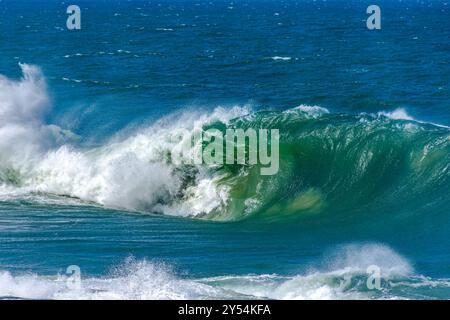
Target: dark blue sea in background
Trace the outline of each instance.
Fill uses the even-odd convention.
[[[2,0],[0,10],[0,297],[67,299],[102,299],[259,298],[282,299],[450,299],[450,6],[448,1],[193,1],[72,1],[81,7],[81,30],[66,30],[67,2]],[[173,147],[170,136],[179,131],[211,126],[278,128],[280,132],[280,172],[274,177],[259,177],[252,168],[185,168],[166,163],[164,157]],[[381,6],[382,30],[368,30],[366,8],[373,3]],[[367,288],[368,267],[377,265],[381,272],[381,289]],[[65,269],[74,264],[81,269],[81,286],[74,287]]]

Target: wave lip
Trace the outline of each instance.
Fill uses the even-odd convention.
[[[393,120],[401,120],[412,121],[421,124],[427,124],[442,128],[450,129],[450,127],[440,124],[432,122],[428,122],[419,120],[409,115],[406,109],[402,108],[398,108],[394,110],[389,112],[384,111],[378,112],[377,116],[383,116]]]
[[[404,108],[399,108],[397,109],[393,110],[395,111],[387,112],[383,111],[378,113],[378,115],[384,116],[394,120],[415,120],[414,118],[410,116]]]

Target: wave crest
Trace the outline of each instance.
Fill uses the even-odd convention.
[[[397,120],[399,111],[396,116],[331,114],[326,108],[304,105],[284,111],[267,111],[253,112],[248,107],[218,108],[211,112],[190,111],[168,116],[147,127],[125,137],[118,135],[101,147],[83,148],[70,143],[71,135],[57,126],[46,124],[43,119],[50,107],[45,82],[38,68],[22,64],[23,79],[16,81],[0,77],[0,115],[0,200],[38,193],[67,196],[113,208],[228,221],[258,216],[274,219],[357,210],[404,207],[414,208],[432,205],[440,207],[448,205],[447,195],[450,187],[450,135],[447,129],[404,119],[407,112],[400,112],[402,120]],[[203,165],[176,165],[170,161],[171,153],[179,147],[180,141],[175,139],[178,135],[211,128],[224,131],[228,128],[251,128],[280,129],[280,171],[275,176],[260,176],[258,165],[225,165],[210,167]]]

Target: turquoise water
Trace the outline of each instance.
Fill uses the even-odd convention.
[[[215,2],[173,1],[149,2],[81,1],[82,30],[65,30],[66,6],[56,1],[2,1],[0,9],[0,197],[0,297],[60,299],[170,299],[193,298],[348,299],[448,299],[450,295],[450,197],[450,112],[450,43],[449,5],[444,1],[381,1],[382,30],[370,31],[365,26],[367,2],[351,1],[256,1]],[[175,144],[170,138],[181,131],[193,132],[197,129],[256,128],[280,129],[280,170],[275,176],[260,176],[258,166],[182,166],[166,161]],[[72,287],[67,267],[76,265],[81,271],[81,286]],[[368,288],[372,265],[380,268],[380,288]]]

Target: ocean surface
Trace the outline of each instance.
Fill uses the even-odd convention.
[[[81,7],[81,30],[66,29],[67,2],[3,0],[0,6],[0,295],[4,299],[219,299],[224,298],[311,299],[450,299],[450,5],[448,1],[241,1],[73,1]],[[260,176],[257,165],[189,166],[172,164],[166,157],[174,147],[172,137],[176,133],[209,128],[272,128],[280,131],[280,171],[274,176]],[[366,8],[372,4],[381,6],[382,30],[368,30]],[[376,269],[379,286],[368,286]]]

